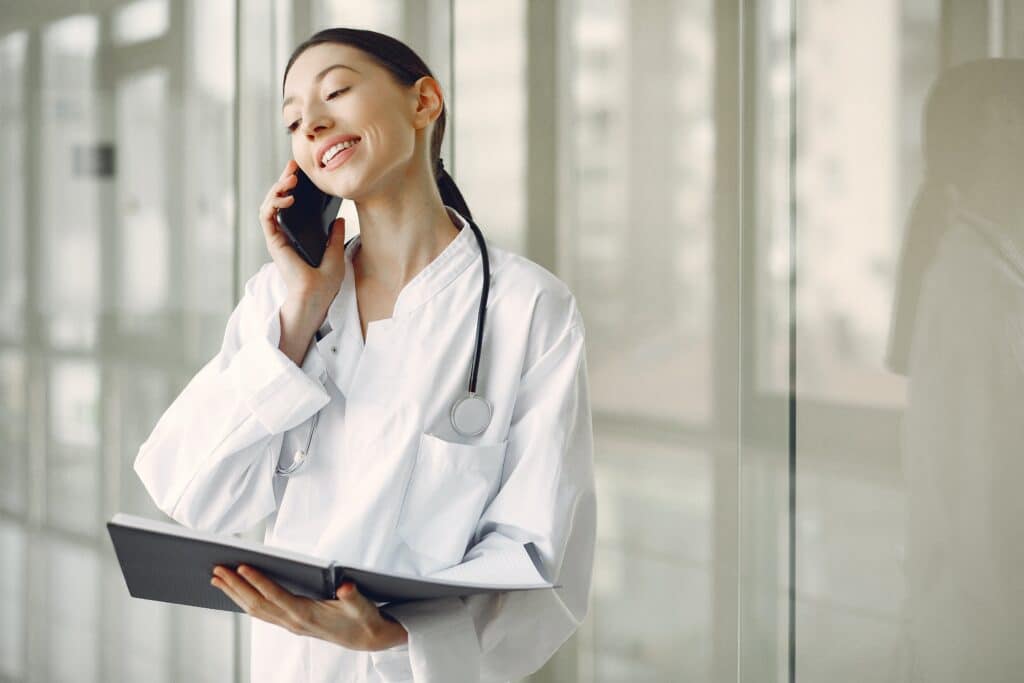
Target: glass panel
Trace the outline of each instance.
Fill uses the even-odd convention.
[[[99,456],[100,432],[100,381],[98,369],[92,362],[77,360],[55,360],[51,369],[49,395],[50,436],[47,463],[47,519],[62,529],[91,535],[98,534],[101,466]]]
[[[640,4],[583,1],[574,22],[576,71],[572,82],[573,118],[571,130],[577,191],[573,207],[575,231],[568,246],[576,294],[587,321],[594,409],[626,416],[699,424],[709,419],[711,390],[711,231],[714,125],[711,93],[714,63],[710,4],[697,2]],[[654,68],[672,75],[674,87],[642,76]]]
[[[125,123],[119,127],[118,146],[120,150],[118,200],[120,208],[120,249],[117,255],[118,282],[116,293],[120,332],[139,335],[160,336],[170,331],[162,314],[170,311],[168,273],[171,251],[169,241],[166,199],[168,161],[166,145],[168,130],[167,69],[159,68],[136,74],[119,81],[116,92],[117,120]]]
[[[3,208],[4,218],[0,227],[0,339],[19,340],[25,333],[24,309],[27,285],[24,259],[26,178],[23,173],[7,173],[6,180],[0,187],[0,204]],[[26,32],[15,32],[0,39],[0,81],[5,85],[0,90],[0,164],[7,169],[25,169],[24,59],[28,36]]]
[[[134,462],[142,444],[155,427],[158,420],[173,400],[177,394],[173,393],[165,372],[131,365],[117,367],[117,422],[120,426],[122,460],[121,465],[121,511],[156,519],[166,520],[166,515],[156,507],[134,469]]]
[[[191,199],[178,207],[183,215],[179,227],[171,231],[170,239],[189,248],[177,247],[183,255],[184,272],[175,278],[185,290],[186,344],[191,358],[199,363],[213,356],[220,348],[227,315],[233,308],[233,275],[234,227],[236,208],[233,186],[234,147],[235,55],[232,42],[223,39],[224,27],[235,24],[234,4],[231,0],[201,1],[190,2],[191,40],[194,49],[186,55],[188,80],[185,145],[175,147],[174,153],[184,153],[185,196]],[[257,221],[242,226],[263,233]]]
[[[1023,2],[954,3],[920,0],[841,0],[830,3],[800,2],[795,15],[798,63],[795,174],[796,190],[796,449],[798,505],[796,517],[796,680],[1010,681],[1019,679],[1024,657],[1015,637],[1024,605],[1024,584],[1019,570],[1024,554],[1018,522],[1024,509],[1016,487],[1023,474],[1019,454],[1024,435],[1018,413],[1024,394],[1024,355],[1021,351],[1024,272],[1021,187],[1024,176],[1024,60],[984,60],[1017,46],[1012,28],[1024,12]]]
[[[27,392],[24,357],[20,353],[5,351],[0,353],[0,432],[3,436],[4,447],[0,452],[0,509],[20,515],[26,513],[28,478],[28,414],[26,402]]]
[[[166,32],[168,28],[168,11],[167,0],[138,0],[116,10],[114,14],[113,31],[114,41],[119,44],[133,43],[158,37]]]
[[[171,682],[184,679],[175,677],[171,654],[173,639],[170,629],[171,619],[175,610],[183,609],[170,604],[132,598],[126,590],[120,567],[114,555],[112,547],[108,545],[109,551],[104,559],[104,610],[118,621],[120,633],[106,644],[115,674],[111,680],[126,681],[145,681],[155,683]],[[160,518],[153,515],[145,515],[156,520]],[[228,681],[232,680],[229,675],[222,680]]]
[[[447,138],[451,137],[455,157],[445,161],[481,231],[497,245],[523,253],[525,242],[525,157],[526,145],[525,4],[522,0],[496,0],[488,3],[453,2],[455,17],[454,75],[457,89],[446,93],[449,99]]]
[[[51,537],[46,540],[45,567],[43,571],[47,587],[59,586],[59,590],[46,591],[45,627],[47,675],[42,679],[56,683],[87,683],[101,680],[99,669],[101,637],[99,589],[99,563],[96,550]]]
[[[601,516],[594,582],[594,619],[593,650],[581,656],[593,657],[596,680],[662,681],[673,680],[710,681],[714,614],[710,587],[714,579],[711,544],[713,525],[711,457],[704,451],[605,434],[601,441],[597,474],[600,483],[598,503]]]
[[[24,529],[19,526],[0,520],[0,677],[4,680],[23,680],[25,676],[25,653],[27,628],[26,597],[27,593],[26,578],[26,535]]]
[[[96,95],[96,57],[98,41],[98,20],[96,16],[76,15],[54,23],[43,31],[42,116],[38,129],[45,132],[41,144],[40,171],[46,181],[39,189],[39,252],[45,277],[41,278],[43,312],[54,345],[92,348],[97,340],[98,324],[100,236],[99,232],[100,188],[87,164],[81,161],[102,152],[92,141],[98,140],[99,110]]]
[[[371,3],[360,0],[314,0],[313,5],[315,30],[337,26],[368,29],[399,37],[403,34],[401,25],[403,6],[402,0],[376,0]]]
[[[238,620],[232,613],[206,610],[178,610],[175,616],[174,638],[180,645],[177,667],[179,674],[176,680],[196,681],[198,683],[220,683],[234,678],[234,659],[228,654],[233,651],[235,639],[234,629]]]
[[[716,112],[716,90],[736,90],[735,64],[717,65],[715,10],[710,2],[582,0],[574,4],[566,32],[568,68],[557,90],[565,93],[566,113],[557,132],[566,139],[570,193],[564,199],[567,224],[558,228],[567,273],[560,273],[575,294],[586,321],[591,400],[594,413],[600,521],[591,614],[585,623],[579,658],[592,661],[593,680],[735,680],[736,628],[736,440],[735,403],[736,363],[731,335],[737,314],[734,282],[716,311],[716,288],[736,275],[738,247],[735,224],[715,213],[715,191],[736,194],[728,185],[735,162],[715,148],[734,137],[728,117]],[[459,93],[471,90],[459,80]]]

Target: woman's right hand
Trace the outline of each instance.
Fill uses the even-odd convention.
[[[283,173],[269,190],[260,209],[259,215],[269,253],[286,283],[289,294],[303,298],[310,297],[331,301],[339,290],[345,274],[345,264],[344,251],[345,233],[344,219],[339,217],[332,226],[332,231],[320,265],[317,269],[309,265],[292,246],[288,238],[280,228],[277,217],[277,210],[289,206],[295,201],[294,196],[287,194],[299,182],[295,173],[298,167],[293,159],[288,161]]]

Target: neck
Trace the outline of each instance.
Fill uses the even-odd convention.
[[[446,248],[459,233],[459,228],[442,203],[434,201],[407,201],[397,203],[357,204],[360,227],[360,243],[353,256],[353,266],[356,276],[361,279],[370,278],[386,288],[397,292]]]

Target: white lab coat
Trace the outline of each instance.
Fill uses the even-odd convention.
[[[972,680],[990,683],[1019,681],[1024,662],[1019,633],[1024,605],[1024,537],[1019,526],[1024,513],[1022,444],[1024,437],[1024,254],[1016,242],[1021,237],[975,213],[955,212],[923,282],[909,355],[909,399],[904,421],[903,463],[907,489],[906,563],[906,669],[900,681],[947,683]]]
[[[266,264],[246,283],[243,299],[230,316],[220,351],[200,370],[166,411],[138,452],[134,468],[159,508],[187,527],[225,533],[244,532],[269,516],[265,543],[347,563],[424,575],[493,553],[524,552],[523,543],[535,543],[548,578],[562,588],[431,600],[384,608],[409,631],[408,643],[380,652],[353,651],[322,640],[297,635],[257,618],[252,620],[251,675],[256,683],[290,681],[507,681],[536,671],[576,629],[587,612],[597,528],[592,436],[583,322],[574,296],[561,280],[528,259],[489,244],[491,280],[477,388],[494,406],[488,429],[476,437],[460,437],[450,425],[449,407],[468,387],[482,278],[479,247],[468,221],[448,207],[461,229],[459,235],[400,291],[391,318],[369,322],[365,344],[360,329],[351,262],[359,237],[346,248],[347,275],[326,316],[332,332],[311,345],[300,369],[279,350],[279,311],[287,289],[273,261]],[[304,445],[315,412],[322,411],[307,463],[290,478],[276,476],[274,467]]]

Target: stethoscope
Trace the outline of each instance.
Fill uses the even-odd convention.
[[[490,280],[489,265],[486,244],[480,230],[471,218],[467,218],[480,249],[483,268],[483,280],[477,320],[474,356],[467,392],[455,400],[450,410],[450,418],[453,429],[462,436],[474,436],[483,432],[489,424],[492,416],[492,404],[484,397],[476,393],[476,389],[483,332]],[[320,412],[318,411],[313,417],[311,428],[304,448],[296,451],[289,466],[283,468],[279,461],[276,471],[279,476],[288,476],[299,470],[307,460],[311,443],[316,430]],[[346,249],[355,237],[344,244]]]

